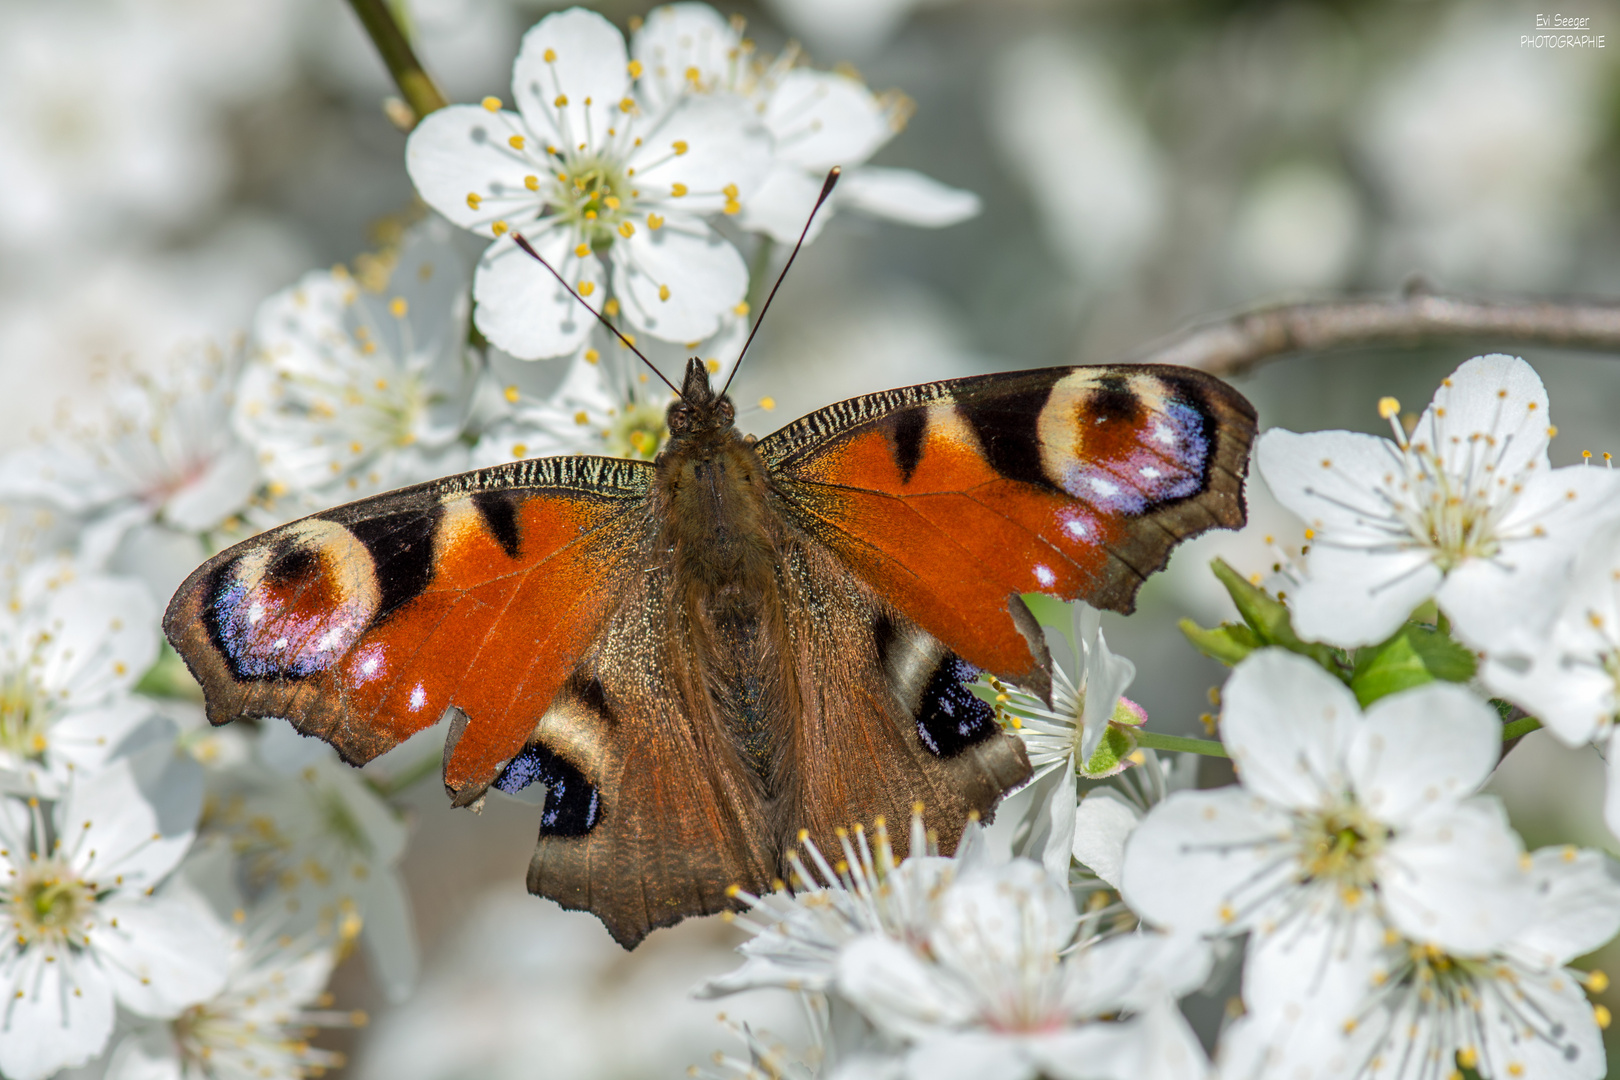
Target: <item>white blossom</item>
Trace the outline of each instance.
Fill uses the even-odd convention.
[[[117,557],[144,568],[138,547],[158,546],[157,558],[175,561],[162,550],[166,538],[181,541],[186,569],[206,555],[197,535],[215,529],[244,506],[260,480],[251,450],[234,436],[229,419],[240,362],[239,352],[200,345],[180,348],[155,372],[121,369],[109,380],[102,409],[87,422],[70,424],[49,440],[19,449],[0,460],[0,499],[39,499],[78,517],[82,524],[79,555],[91,569]],[[180,580],[166,564],[153,577],[154,592],[165,595]]]
[[[787,244],[799,239],[830,167],[840,166],[844,173],[829,203],[810,226],[813,237],[840,206],[912,226],[943,227],[977,215],[982,204],[975,194],[949,187],[913,170],[871,166],[865,162],[904,127],[913,106],[898,93],[874,94],[854,76],[801,67],[793,46],[771,60],[757,59],[735,23],[726,21],[708,4],[685,2],[655,8],[632,39],[632,53],[642,69],[643,94],[657,107],[668,107],[692,96],[737,95],[758,116],[772,139],[772,166],[761,187],[743,202],[740,225]]]
[[[904,1074],[916,1080],[995,1077],[1017,1080],[1041,1076],[1077,1080],[1197,1077],[1207,1071],[1203,1052],[1173,999],[1199,985],[1209,970],[1208,949],[1193,938],[1147,933],[1075,941],[1081,923],[1067,889],[1032,860],[1016,859],[960,873],[943,891],[919,941],[907,944],[884,934],[863,935],[846,945],[838,959],[837,989],[883,1031],[906,1045]]]
[[[115,1003],[140,1016],[170,1017],[218,992],[225,980],[228,941],[203,904],[182,894],[154,893],[190,846],[199,793],[193,784],[166,772],[140,785],[129,761],[117,761],[91,778],[80,775],[49,811],[37,800],[3,799],[0,808],[0,966],[0,1069],[12,1080],[41,1080],[62,1068],[82,1064],[101,1051],[112,1031]]]
[[[497,238],[479,261],[474,287],[477,326],[492,342],[521,359],[567,355],[579,347],[595,322],[546,270],[516,247],[510,232],[520,231],[581,296],[606,302],[609,288],[631,327],[670,341],[698,340],[717,331],[723,315],[744,301],[749,275],[741,254],[706,221],[707,215],[738,214],[769,168],[769,142],[738,101],[727,98],[694,98],[655,112],[638,97],[632,82],[639,67],[631,61],[618,30],[598,14],[576,8],[547,16],[526,34],[512,73],[516,113],[489,97],[482,106],[450,106],[425,117],[407,144],[407,169],[425,201],[456,224]]]
[[[233,421],[242,438],[255,449],[273,495],[297,493],[310,510],[460,470],[466,461],[458,440],[467,416],[478,369],[466,350],[468,268],[441,223],[429,222],[411,231],[397,252],[366,265],[358,276],[342,268],[313,272],[263,303],[255,321],[255,350],[244,372]]]
[[[1489,689],[1531,713],[1560,740],[1573,747],[1594,743],[1605,753],[1610,773],[1604,815],[1611,832],[1620,833],[1620,747],[1614,742],[1620,710],[1620,529],[1608,526],[1594,535],[1580,556],[1554,623],[1546,634],[1530,645],[1528,654],[1496,654],[1488,656],[1480,674]]]
[[[0,611],[0,790],[54,798],[67,788],[76,773],[94,773],[129,745],[143,725],[156,718],[151,703],[131,691],[158,654],[157,612],[145,587],[132,579],[76,574],[72,564],[46,564],[35,567]]]
[[[1409,437],[1398,425],[1399,404],[1386,398],[1379,409],[1395,426],[1396,442],[1345,430],[1297,434],[1275,428],[1256,443],[1255,463],[1280,502],[1304,519],[1312,531],[1307,576],[1292,598],[1294,626],[1303,638],[1346,646],[1376,643],[1391,635],[1420,603],[1432,597],[1452,621],[1458,637],[1490,651],[1536,635],[1547,625],[1576,551],[1599,524],[1620,514],[1620,475],[1585,467],[1551,469],[1546,448],[1553,434],[1545,390],[1533,369],[1522,360],[1498,354],[1471,359],[1444,381]]]
[[[1067,873],[1075,837],[1075,821],[1079,776],[1109,775],[1126,764],[1110,754],[1106,766],[1094,759],[1117,712],[1129,727],[1143,722],[1140,708],[1120,697],[1136,676],[1135,664],[1110,652],[1101,630],[1099,611],[1081,603],[1072,606],[1073,630],[1067,637],[1076,655],[1076,673],[1073,677],[1060,665],[1054,665],[1050,708],[1032,694],[1014,689],[1006,691],[1007,705],[1017,719],[1016,732],[1024,743],[1033,769],[1031,804],[1027,817],[1032,828],[1026,851],[1043,862],[1049,872],[1061,876]]]
[[[1436,682],[1378,700],[1364,714],[1344,684],[1305,658],[1277,649],[1256,652],[1238,666],[1224,689],[1221,733],[1242,783],[1214,791],[1179,791],[1148,813],[1126,844],[1122,883],[1125,900],[1147,923],[1178,931],[1220,936],[1250,932],[1244,997],[1254,1011],[1311,998],[1316,1015],[1344,1016],[1364,987],[1389,926],[1414,941],[1457,952],[1478,953],[1500,946],[1528,916],[1532,897],[1518,842],[1495,799],[1474,796],[1499,757],[1500,722],[1492,709],[1459,685]]]

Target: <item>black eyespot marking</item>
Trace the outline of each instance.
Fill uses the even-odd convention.
[[[541,745],[531,745],[510,761],[492,786],[512,794],[536,782],[544,783],[548,788],[542,812],[540,835],[581,836],[590,832],[600,819],[599,794],[595,786],[588,782],[580,771]]]
[[[1143,403],[1139,395],[1131,390],[1126,379],[1118,375],[1107,375],[1098,379],[1096,387],[1085,396],[1085,417],[1092,424],[1104,424],[1121,423],[1131,426],[1139,425],[1143,419]]]
[[[485,491],[474,493],[471,497],[473,505],[493,537],[508,557],[515,559],[519,556],[521,538],[517,523],[516,502],[508,491]]]
[[[380,592],[380,602],[374,618],[381,620],[420,594],[426,587],[433,575],[432,539],[442,515],[442,508],[434,507],[428,510],[407,512],[352,522],[346,527],[368,550],[373,560],[375,576]]]
[[[939,757],[950,759],[999,731],[993,708],[969,690],[965,684],[977,678],[978,670],[953,654],[947,654],[939,663],[924,690],[916,718],[919,737],[930,752]]]
[[[927,414],[924,408],[902,409],[895,414],[893,432],[893,452],[896,465],[901,473],[903,481],[908,483],[917,466],[922,452],[922,441],[927,427]]]
[[[1049,488],[1055,486],[1043,471],[1036,421],[1050,397],[1050,385],[1013,394],[1000,394],[975,401],[970,397],[958,402],[958,407],[975,431],[993,468],[1003,477]]]
[[[304,577],[317,566],[316,554],[293,541],[272,558],[265,570],[264,577],[270,583],[279,586],[289,584]]]

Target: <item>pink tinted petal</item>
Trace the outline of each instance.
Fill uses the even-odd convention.
[[[515,102],[527,125],[541,137],[573,147],[583,142],[592,148],[605,142],[613,114],[629,90],[628,57],[622,35],[605,17],[578,7],[546,16],[526,33],[514,64],[512,86]]]
[[[1283,808],[1309,809],[1321,806],[1347,786],[1342,754],[1360,720],[1359,706],[1347,687],[1312,661],[1281,649],[1265,649],[1251,655],[1237,667],[1222,693],[1221,735],[1247,792]]]
[[[1380,699],[1369,708],[1351,746],[1348,759],[1357,799],[1382,821],[1399,826],[1431,812],[1443,811],[1476,792],[1489,776],[1501,754],[1501,722],[1494,709],[1462,686],[1448,683],[1433,683]]]

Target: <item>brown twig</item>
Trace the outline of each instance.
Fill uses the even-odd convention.
[[[405,33],[386,0],[348,0],[388,69],[417,123],[424,116],[445,106],[447,101],[414,52]]]
[[[1535,344],[1620,352],[1620,302],[1533,300],[1472,300],[1413,291],[1398,297],[1324,300],[1266,306],[1191,327],[1144,347],[1129,357],[1130,362],[1180,364],[1223,376],[1240,375],[1261,364],[1295,353],[1356,345],[1415,344],[1446,340],[1477,340],[1496,346]]]

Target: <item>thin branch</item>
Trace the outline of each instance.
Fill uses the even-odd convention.
[[[430,113],[444,107],[448,102],[414,52],[405,33],[386,0],[348,0],[388,69],[417,122]]]
[[[1398,297],[1324,300],[1266,306],[1194,326],[1149,345],[1129,357],[1130,362],[1180,364],[1223,376],[1241,375],[1264,363],[1295,353],[1358,345],[1415,344],[1451,340],[1479,340],[1492,346],[1543,345],[1620,352],[1620,303],[1575,300],[1483,301],[1412,291]]]

